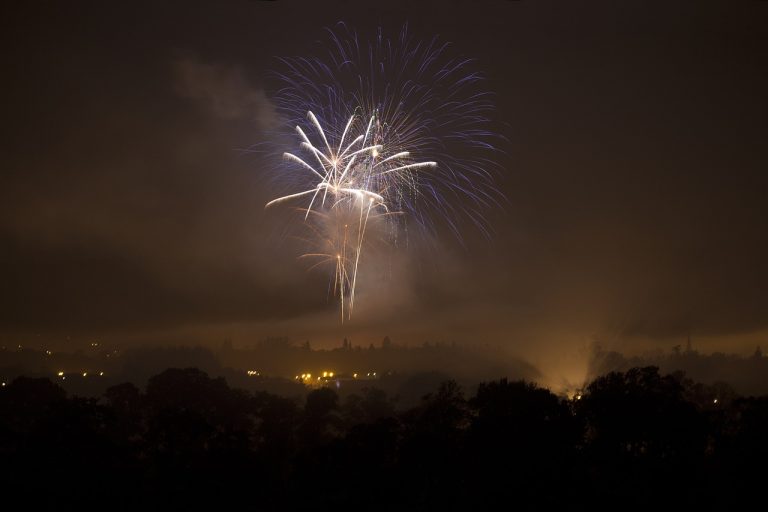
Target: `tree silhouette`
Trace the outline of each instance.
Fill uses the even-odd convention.
[[[689,489],[699,477],[707,444],[707,427],[705,419],[698,413],[696,406],[685,399],[683,385],[673,375],[661,376],[656,367],[631,368],[625,373],[612,372],[592,382],[581,399],[576,402],[576,412],[585,419],[587,427],[586,442],[595,471],[599,471],[601,483],[618,499],[631,499],[639,506],[649,506],[661,497],[686,502],[679,489]],[[647,490],[641,493],[636,490],[641,488]]]
[[[743,508],[760,493],[768,453],[768,397],[738,397],[726,385],[704,386],[681,374],[661,375],[656,367],[639,367],[598,377],[588,385],[580,399],[568,400],[530,382],[503,379],[480,384],[469,398],[455,381],[444,381],[415,406],[398,410],[383,391],[369,387],[347,398],[341,408],[335,391],[326,387],[309,391],[304,403],[263,392],[252,393],[230,388],[227,382],[196,369],[170,369],[150,378],[144,393],[130,382],[108,388],[101,401],[67,395],[47,379],[18,378],[0,391],[0,480],[5,484],[7,502],[20,496],[31,509],[99,508],[232,508],[241,503],[268,510],[364,508],[380,510],[486,509],[503,502],[520,509],[601,508],[609,506],[643,510],[661,504],[682,509]],[[420,391],[424,380],[411,380]]]

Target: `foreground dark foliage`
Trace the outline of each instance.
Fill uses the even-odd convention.
[[[502,380],[483,384],[469,400],[451,380],[423,399],[421,406],[398,413],[384,393],[371,388],[340,403],[335,391],[325,388],[310,392],[304,405],[267,393],[253,394],[230,388],[223,379],[212,379],[196,369],[170,369],[150,379],[144,394],[130,383],[111,387],[101,401],[71,398],[47,379],[19,378],[0,391],[0,452],[4,498],[21,500],[27,509],[220,509],[237,505],[240,509],[272,510],[364,508],[370,510],[488,509],[499,503],[524,510],[685,507],[732,509],[759,496],[768,460],[768,398],[735,398],[675,376],[662,376],[654,366],[600,376],[577,399],[564,400],[530,383]]]

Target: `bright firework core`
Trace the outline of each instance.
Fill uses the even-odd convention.
[[[409,187],[415,195],[415,173],[422,169],[436,167],[436,161],[412,162],[409,151],[397,147],[391,148],[385,142],[382,126],[374,114],[366,121],[355,115],[350,117],[338,141],[330,141],[315,115],[310,110],[307,115],[322,142],[319,149],[300,126],[296,126],[305,158],[286,152],[284,157],[312,175],[316,183],[314,187],[272,200],[266,206],[298,198],[310,198],[304,217],[308,222],[311,215],[318,218],[315,229],[326,251],[303,254],[303,258],[318,258],[317,265],[329,262],[335,264],[334,291],[340,300],[342,321],[350,317],[354,306],[358,271],[369,220],[401,213],[398,208]]]
[[[360,271],[377,239],[389,244],[397,240],[399,226],[412,225],[431,235],[446,227],[460,240],[466,219],[486,235],[490,232],[482,214],[501,197],[493,185],[492,141],[499,137],[489,130],[490,94],[478,87],[482,76],[471,69],[472,59],[449,57],[445,42],[411,40],[405,26],[397,38],[388,39],[380,29],[369,44],[360,43],[356,34],[342,24],[340,33],[330,32],[331,50],[322,57],[298,57],[281,59],[286,71],[277,74],[282,86],[274,98],[279,114],[298,135],[299,149],[280,153],[288,166],[278,177],[288,185],[283,195],[267,203],[267,207],[290,201],[302,211],[303,224],[311,233],[307,240],[310,249],[300,257],[311,261],[310,268],[324,265],[334,269],[330,289],[340,302],[342,322],[352,316]]]

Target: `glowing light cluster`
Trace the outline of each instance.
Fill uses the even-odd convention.
[[[334,269],[331,289],[340,304],[342,322],[352,316],[364,248],[370,245],[371,230],[377,232],[374,238],[395,246],[407,226],[418,226],[422,233],[436,234],[443,225],[460,238],[464,218],[489,234],[482,211],[495,204],[499,194],[493,185],[492,141],[498,137],[489,128],[488,114],[492,109],[488,93],[478,87],[482,77],[471,69],[471,60],[448,56],[448,45],[433,39],[427,43],[412,39],[405,26],[397,38],[388,39],[380,29],[371,43],[361,43],[356,34],[341,23],[338,33],[329,30],[331,48],[326,56],[281,59],[285,70],[277,75],[282,85],[274,100],[281,120],[296,133],[299,150],[280,153],[288,166],[278,177],[286,192],[267,203],[268,207],[291,201],[298,203],[302,223],[311,233],[306,238],[312,248],[300,257],[313,260],[309,268],[326,265]]]
[[[381,120],[374,115],[366,121],[355,114],[349,118],[341,135],[332,145],[316,116],[310,110],[307,115],[323,144],[320,150],[299,126],[295,128],[302,141],[300,147],[310,154],[312,164],[293,153],[284,153],[285,159],[296,163],[315,177],[316,183],[311,188],[275,199],[267,203],[267,207],[289,200],[307,196],[311,198],[304,214],[304,221],[312,214],[322,218],[327,229],[319,233],[329,251],[306,253],[301,257],[318,259],[314,266],[328,262],[335,266],[334,289],[340,300],[342,322],[345,316],[345,307],[350,315],[354,304],[359,264],[369,220],[400,212],[390,208],[403,193],[402,188],[405,183],[411,186],[416,182],[414,173],[421,169],[437,167],[435,161],[413,162],[409,151],[391,150],[384,143]]]

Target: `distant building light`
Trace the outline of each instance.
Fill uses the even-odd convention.
[[[357,375],[359,374],[355,373],[353,374],[353,378],[357,378]]]
[[[3,381],[1,385],[3,386],[1,387],[5,387],[6,386],[6,382]]]
[[[99,376],[103,376],[104,374],[103,370],[102,372],[101,370],[99,373]]]
[[[57,375],[61,377],[62,376],[64,376],[64,372],[63,371],[59,371]]]
[[[718,399],[716,397],[713,401],[714,404],[717,404],[718,403]]]
[[[53,353],[49,350],[46,350],[46,355],[50,355]]]
[[[87,377],[87,372],[83,372],[82,375],[83,377]]]

